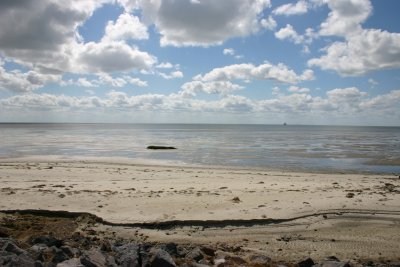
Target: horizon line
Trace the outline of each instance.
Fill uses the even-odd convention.
[[[0,122],[0,125],[9,124],[94,124],[109,124],[132,125],[190,125],[240,125],[263,126],[319,126],[330,127],[328,126],[339,127],[390,127],[395,128],[400,127],[400,125],[367,125],[359,124],[361,125],[351,124],[300,124],[298,123],[292,124],[284,122],[280,124],[274,123],[269,124],[267,123],[216,123],[194,122],[189,123],[169,122]]]

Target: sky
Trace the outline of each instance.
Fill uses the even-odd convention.
[[[400,20],[398,16],[400,1],[396,0],[211,0],[43,0],[39,1],[21,0],[17,1],[0,1],[0,122],[106,122],[129,123],[230,123],[356,125],[400,126]]]

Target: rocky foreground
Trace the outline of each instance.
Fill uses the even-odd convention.
[[[25,250],[20,248],[16,240],[8,238],[0,238],[0,266],[4,266],[39,267],[43,266],[70,267],[78,267],[82,266],[89,267],[123,266],[128,267],[150,266],[155,267],[194,266],[195,267],[218,266],[291,266],[309,267],[313,266],[330,267],[341,267],[352,266],[348,263],[339,261],[336,257],[329,257],[324,261],[316,264],[310,257],[296,264],[274,263],[268,256],[252,254],[245,257],[240,257],[235,254],[240,248],[233,249],[228,247],[220,249],[204,246],[198,246],[194,247],[186,246],[180,246],[174,243],[160,244],[141,243],[114,241],[104,241],[100,244],[92,240],[76,234],[71,240],[59,240],[51,236],[40,236],[32,239],[29,244],[32,246]],[[399,264],[390,264],[387,266],[400,266]],[[374,265],[371,261],[368,266]]]
[[[390,262],[364,262],[352,263],[341,261],[334,256],[330,255],[324,260],[316,262],[304,255],[304,260],[299,262],[276,262],[267,255],[247,250],[234,244],[221,243],[215,246],[168,243],[159,243],[134,240],[113,237],[113,233],[96,232],[91,226],[97,223],[90,215],[72,219],[63,217],[11,214],[1,214],[0,221],[0,266],[69,267],[88,266],[86,267],[119,266],[133,267],[140,266],[168,267],[173,266],[256,266],[290,266],[309,267],[313,266],[330,267],[359,266],[400,266],[400,263]]]

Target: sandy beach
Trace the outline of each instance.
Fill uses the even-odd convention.
[[[400,179],[397,175],[363,174],[304,173],[285,171],[272,171],[256,169],[212,168],[205,167],[148,165],[93,161],[50,161],[21,160],[10,162],[0,162],[0,207],[1,211],[20,210],[64,211],[90,213],[105,221],[92,227],[105,234],[113,232],[116,236],[152,242],[171,242],[209,244],[234,244],[250,250],[263,251],[278,260],[300,260],[308,255],[318,259],[331,254],[350,261],[363,259],[400,261]]]

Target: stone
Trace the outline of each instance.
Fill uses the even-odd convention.
[[[33,244],[44,244],[48,246],[49,247],[54,246],[58,247],[58,248],[62,246],[62,241],[55,238],[51,236],[41,236],[34,238],[32,241]]]
[[[47,248],[48,250],[48,246],[44,244],[42,244],[38,243],[40,244],[36,244],[32,246],[29,250],[34,253],[40,253],[46,250]]]
[[[147,243],[144,243],[139,245],[139,254],[141,262],[142,267],[146,267],[150,266],[150,259],[153,254],[157,251],[151,244]]]
[[[34,260],[43,261],[44,261],[44,255],[46,255],[46,252],[51,250],[49,247],[44,244],[36,244],[29,248],[29,252],[30,252]]]
[[[0,226],[0,238],[7,238],[9,237],[8,230],[5,228]]]
[[[246,264],[246,261],[240,257],[238,256],[227,256],[226,258],[225,256],[226,264],[227,266],[236,265]]]
[[[171,255],[173,256],[177,256],[179,255],[178,250],[178,248],[176,244],[171,242],[172,243],[168,243],[160,245],[159,248],[167,252]]]
[[[55,253],[53,257],[52,258],[51,262],[55,263],[56,264],[57,264],[64,261],[69,260],[70,258],[67,254],[63,252],[63,250],[56,248],[55,249]]]
[[[320,263],[312,266],[317,267],[351,267],[351,266],[348,262],[332,261],[323,261]]]
[[[204,257],[199,247],[197,247],[195,248],[189,252],[186,256],[187,259],[189,259],[193,260],[197,262],[204,258]]]
[[[62,246],[60,249],[67,255],[71,258],[79,255],[80,253],[79,249],[68,246]]]
[[[310,258],[308,258],[304,260],[297,263],[298,267],[310,267],[316,264],[315,263],[311,258]]]
[[[3,245],[1,250],[0,259],[0,266],[11,266],[16,267],[35,266],[35,260],[30,257],[26,251],[20,248],[16,245],[15,245],[11,239],[7,239],[9,240],[2,240],[1,244]]]
[[[264,255],[252,255],[249,257],[249,261],[252,266],[257,267],[266,267],[270,265],[271,260],[272,259]]]
[[[123,245],[114,247],[114,249],[117,253],[116,254],[116,263],[123,267],[139,267],[140,265],[139,260],[140,262],[139,249],[140,249],[139,245],[133,243],[129,243]]]
[[[84,252],[80,259],[80,262],[86,267],[106,267],[107,265],[106,257],[99,251],[97,250],[90,250]]]
[[[119,267],[119,265],[117,265],[114,257],[110,255],[106,255],[106,257],[107,267]]]
[[[206,255],[213,257],[215,256],[215,250],[212,248],[207,246],[203,246],[200,248],[202,252]]]
[[[206,264],[196,263],[192,263],[191,266],[194,267],[210,267],[210,265]]]
[[[0,266],[5,267],[35,267],[35,261],[25,254],[23,254],[17,255],[10,252],[4,251],[3,250],[0,254]]]
[[[160,249],[159,249],[155,251],[150,260],[150,266],[153,267],[176,267],[176,265],[173,259],[169,253],[164,250]]]
[[[26,254],[28,253],[17,246],[13,243],[12,242],[8,242],[3,246],[2,250],[5,251],[18,255],[22,254]]]
[[[76,258],[72,258],[74,259],[70,259],[57,264],[56,267],[85,267],[82,263],[81,265],[80,259]]]
[[[110,252],[112,251],[112,247],[109,241],[103,241],[101,244],[101,250],[106,252]]]
[[[225,266],[225,264],[226,260],[223,258],[219,258],[221,259],[216,259],[214,262],[214,266],[217,267],[221,267]]]

